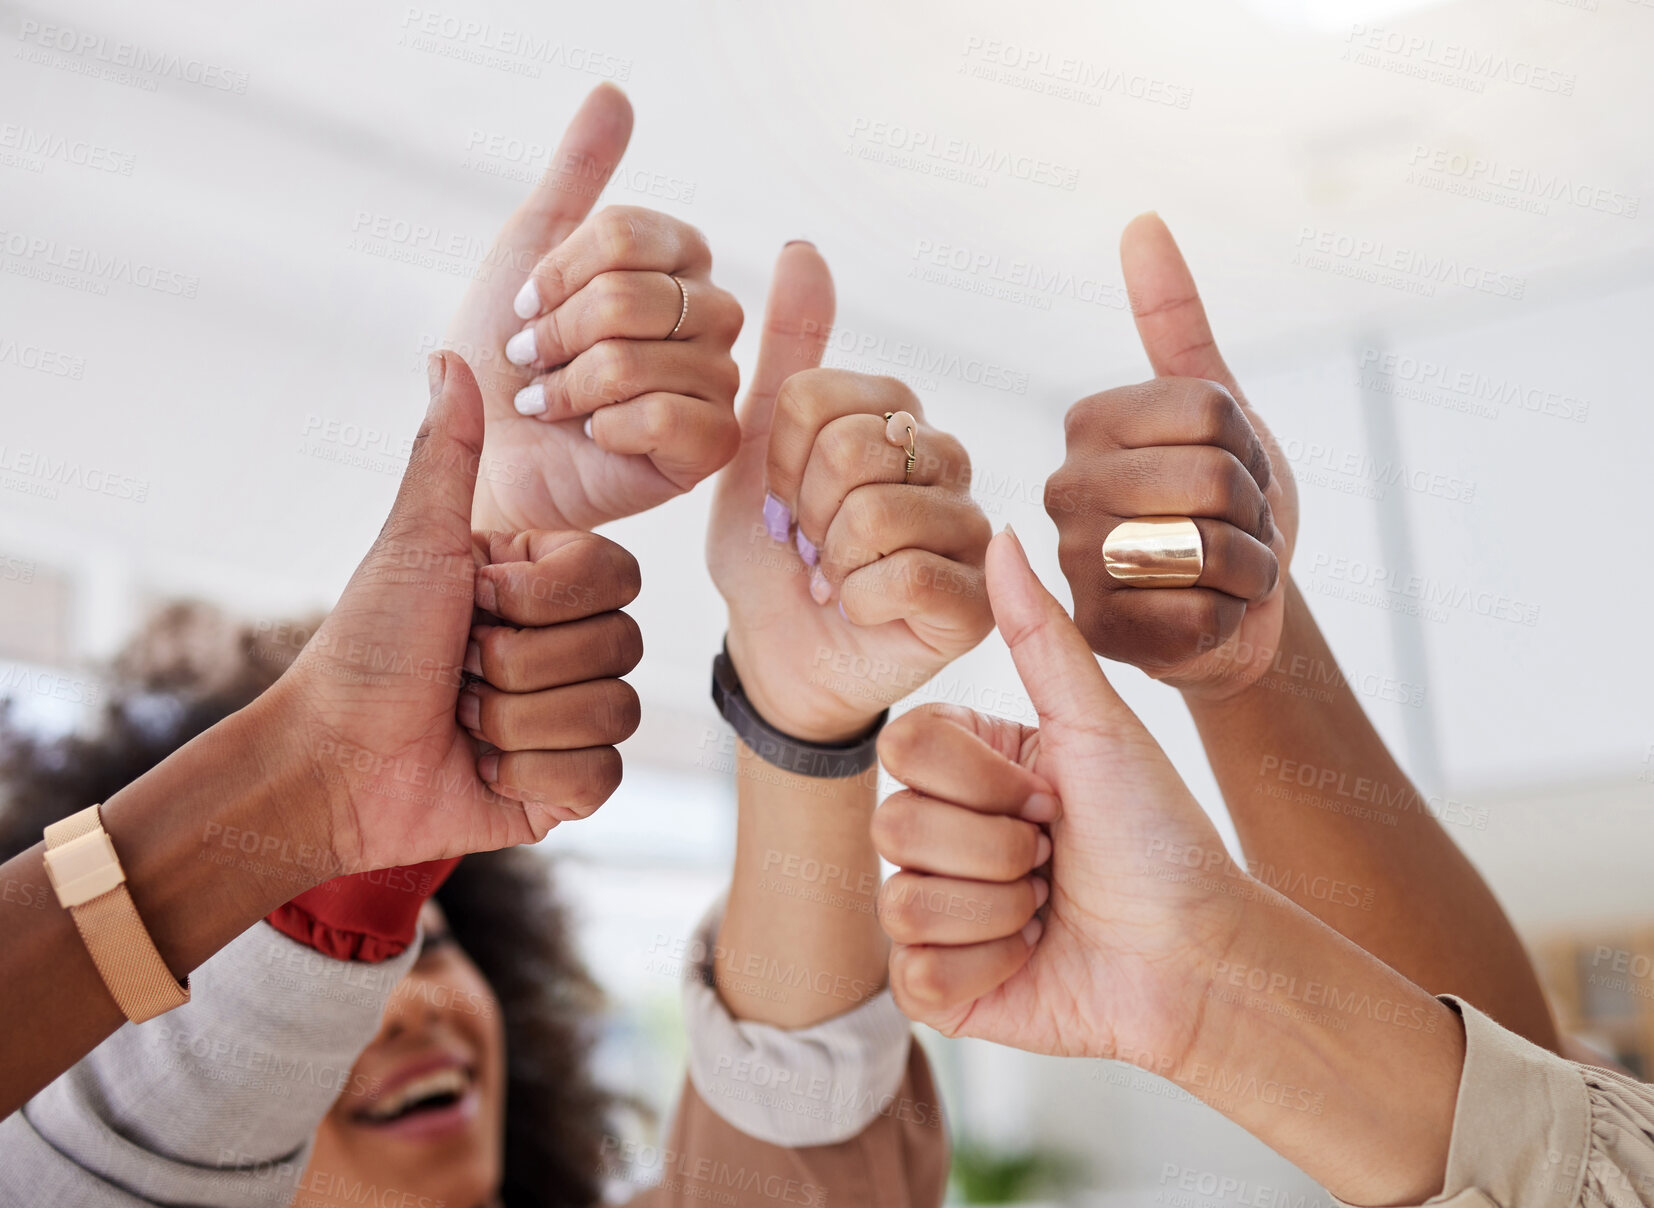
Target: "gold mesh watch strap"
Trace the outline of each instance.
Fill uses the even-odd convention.
[[[158,952],[135,907],[116,858],[113,874],[118,879],[112,888],[67,907],[79,933],[108,990],[128,1019],[140,1023],[189,1001],[187,979],[181,984],[172,974]],[[61,902],[75,900],[53,871],[50,853],[86,836],[99,835],[107,846],[99,806],[95,805],[45,828],[48,870]],[[113,847],[108,845],[108,858],[114,858]]]

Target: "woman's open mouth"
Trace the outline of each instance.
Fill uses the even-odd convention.
[[[463,1130],[477,1115],[478,1097],[474,1070],[458,1063],[447,1063],[397,1081],[352,1116],[356,1123],[377,1130],[412,1137],[426,1138]]]

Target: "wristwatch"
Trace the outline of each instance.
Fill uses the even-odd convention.
[[[711,692],[715,706],[747,746],[768,763],[800,776],[825,779],[844,779],[860,774],[875,766],[877,737],[888,719],[888,708],[880,713],[866,734],[843,743],[825,744],[797,739],[775,728],[762,718],[745,695],[740,679],[729,656],[726,639],[724,649],[714,658]]]
[[[99,804],[45,827],[45,869],[61,905],[68,910],[102,979],[123,1013],[133,1022],[142,1022],[189,1001],[188,982],[176,980],[160,955],[131,898],[117,854],[102,824]]]

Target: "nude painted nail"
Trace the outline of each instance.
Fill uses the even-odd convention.
[[[535,281],[531,278],[527,280],[514,299],[513,308],[517,316],[524,319],[529,319],[538,314],[541,308],[539,295]]]
[[[514,397],[514,407],[519,414],[527,416],[543,414],[547,408],[545,388],[542,383],[534,383],[518,391]]]
[[[1050,897],[1050,884],[1045,878],[1036,876],[1032,879],[1035,899],[1035,910],[1041,909]]]
[[[1036,845],[1035,866],[1039,867],[1044,865],[1050,860],[1053,849],[1052,842],[1048,834],[1042,831],[1038,836]]]
[[[593,415],[588,415],[583,424],[583,433],[588,439],[592,439],[593,419]]]
[[[795,538],[796,547],[805,564],[812,567],[816,566],[818,562],[818,550],[814,543],[808,539],[800,528],[797,532]]]
[[[468,730],[477,730],[480,725],[480,700],[476,693],[469,691],[460,693],[458,704],[458,716],[461,726]]]
[[[832,597],[832,585],[818,566],[813,572],[810,580],[809,589],[812,597],[818,605],[825,605]]]
[[[791,528],[791,515],[789,507],[776,496],[767,493],[763,507],[763,517],[767,532],[771,539],[778,542],[786,542]]]
[[[505,345],[505,353],[508,360],[513,364],[525,366],[533,363],[537,355],[535,328],[531,325],[523,329],[511,337]]]

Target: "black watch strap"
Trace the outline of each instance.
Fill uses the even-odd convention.
[[[714,658],[711,692],[715,706],[747,746],[765,761],[796,775],[824,779],[847,779],[876,766],[876,738],[888,719],[888,709],[881,713],[866,734],[844,743],[828,744],[810,742],[792,737],[773,727],[761,717],[748,699],[726,647]]]

